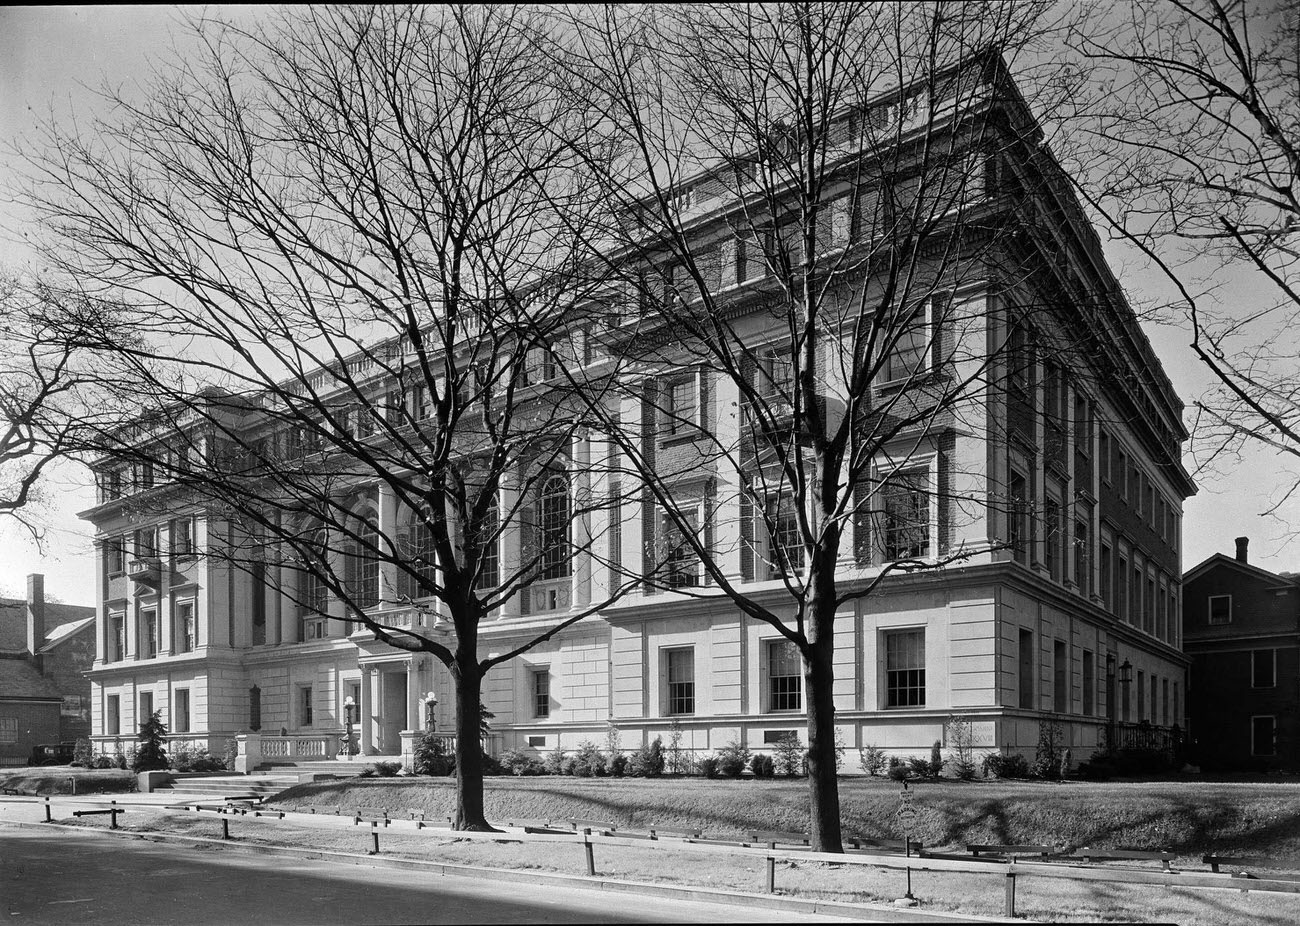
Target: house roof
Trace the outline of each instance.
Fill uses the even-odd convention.
[[[26,652],[26,614],[27,600],[20,598],[0,598],[0,652]],[[66,638],[66,634],[56,640],[54,635],[69,625],[94,620],[95,608],[45,601],[45,627],[54,629],[47,631],[43,651],[53,643],[60,642]]]
[[[0,700],[17,699],[61,700],[62,696],[54,681],[43,676],[28,662],[20,659],[0,658]]]
[[[45,643],[38,652],[43,653],[48,652],[78,633],[94,624],[95,618],[93,612],[91,616],[61,624],[47,633]]]
[[[1287,573],[1276,574],[1257,566],[1242,562],[1234,557],[1221,553],[1215,553],[1184,573],[1183,580],[1184,585],[1216,566],[1223,565],[1231,567],[1277,586],[1288,586],[1297,584],[1297,579],[1293,574]]]

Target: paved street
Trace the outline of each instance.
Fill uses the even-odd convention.
[[[786,922],[846,921],[749,908],[687,902],[653,897],[345,866],[316,861],[257,856],[219,848],[199,849],[93,833],[0,826],[0,907],[8,923],[191,924],[544,923],[622,923],[745,922],[777,918]]]

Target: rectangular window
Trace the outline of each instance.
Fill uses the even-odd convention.
[[[884,382],[898,382],[924,373],[930,369],[935,321],[935,303],[940,297],[936,296],[911,305],[900,307],[885,324],[880,336],[884,344],[893,346],[884,362],[881,372]]]
[[[1251,716],[1251,756],[1269,757],[1276,755],[1276,716],[1268,715],[1266,716]]]
[[[797,711],[802,709],[802,662],[800,653],[794,643],[784,640],[768,641],[767,647],[769,711]]]
[[[17,717],[0,717],[0,744],[7,745],[17,744],[18,740],[19,726],[19,722]]]
[[[135,534],[135,545],[134,550],[136,558],[152,557],[158,554],[158,531],[156,527],[151,527],[138,530]]]
[[[1163,585],[1158,589],[1157,598],[1157,604],[1155,613],[1156,621],[1155,633],[1158,638],[1164,640],[1168,640],[1167,631],[1167,624],[1166,620],[1168,609],[1167,599],[1168,595],[1165,587]]]
[[[479,531],[480,543],[480,562],[476,588],[481,589],[494,589],[500,584],[499,527],[499,514],[497,498],[494,494],[490,501]],[[430,564],[427,580],[432,584],[433,570]],[[431,537],[428,549],[432,552]],[[427,526],[424,531],[428,533]]]
[[[154,487],[155,483],[155,479],[154,466],[152,461],[143,461],[140,466],[140,487],[142,490]]]
[[[1121,499],[1128,500],[1130,495],[1129,478],[1130,470],[1128,465],[1126,453],[1120,448],[1117,452],[1117,473],[1119,480],[1119,487]]]
[[[1139,628],[1144,628],[1146,619],[1143,607],[1143,571],[1135,552],[1133,564],[1131,593],[1132,611],[1132,625]]]
[[[1251,651],[1251,668],[1252,688],[1272,688],[1276,686],[1276,649],[1258,649]]]
[[[888,707],[907,707],[924,706],[926,702],[925,630],[887,632],[885,636],[886,670],[886,703]]]
[[[930,529],[929,478],[926,470],[892,474],[883,489],[884,526],[883,533],[883,556],[890,561],[926,558],[930,553]]]
[[[120,695],[108,695],[106,700],[105,717],[105,730],[110,735],[119,735],[121,731],[120,700]]]
[[[1146,695],[1145,672],[1141,670],[1137,670],[1137,717],[1139,722],[1146,719]]]
[[[1168,727],[1170,722],[1169,679],[1162,679],[1161,686],[1162,716],[1162,724]]]
[[[138,703],[139,715],[137,718],[137,727],[154,714],[153,692],[142,692],[139,696]]]
[[[1045,546],[1046,564],[1050,576],[1053,581],[1060,581],[1062,569],[1061,544],[1062,537],[1061,520],[1061,504],[1055,499],[1048,496],[1045,500],[1044,512],[1045,528]]]
[[[693,375],[670,380],[667,387],[666,431],[670,434],[682,434],[695,427],[698,423],[699,398],[697,378]]]
[[[171,546],[172,555],[177,558],[193,556],[195,553],[194,518],[180,518],[172,521],[170,530]]]
[[[1128,622],[1129,618],[1128,605],[1128,584],[1129,580],[1128,559],[1124,553],[1120,552],[1117,558],[1117,568],[1115,578],[1116,594],[1117,598],[1115,612],[1117,617],[1122,621]]]
[[[1036,709],[1036,687],[1034,675],[1033,642],[1033,634],[1030,630],[1020,629],[1018,636],[1018,704],[1021,709]]]
[[[1181,719],[1179,695],[1179,686],[1177,681],[1174,681],[1172,686],[1173,714],[1174,725],[1181,725]]]
[[[538,718],[548,718],[550,714],[550,678],[548,669],[541,669],[532,671],[532,681],[533,717]]]
[[[1093,652],[1084,649],[1082,653],[1082,713],[1086,716],[1093,716],[1095,712],[1095,658]]]
[[[158,623],[156,610],[146,610],[141,613],[142,635],[142,658],[152,658],[157,656],[158,648]]]
[[[761,393],[769,402],[769,406],[774,415],[789,414],[788,409],[775,407],[779,405],[789,406],[792,402],[795,388],[794,366],[788,351],[772,348],[763,352],[759,359],[759,367],[762,377],[758,385]]]
[[[666,511],[661,516],[662,534],[665,540],[664,550],[667,586],[671,588],[693,587],[702,583],[702,567],[700,558],[679,524]],[[693,510],[681,510],[681,514],[688,531],[698,537],[699,527],[698,513]]]
[[[694,670],[693,649],[685,648],[665,651],[665,666],[667,705],[667,715],[687,715],[695,713],[694,688]]]
[[[108,621],[109,637],[107,641],[109,661],[118,662],[125,659],[125,615],[121,613],[110,614]]]
[[[305,685],[298,688],[299,725],[304,727],[313,725],[313,690],[311,685]]]
[[[109,576],[121,575],[125,570],[125,544],[123,538],[115,537],[104,541],[105,567]]]
[[[1079,519],[1075,524],[1074,551],[1074,564],[1075,580],[1081,594],[1088,596],[1091,591],[1091,575],[1092,571],[1087,522]]]
[[[191,727],[190,716],[190,689],[181,688],[175,690],[175,708],[173,720],[173,732],[182,733],[190,732]]]
[[[1068,666],[1067,648],[1064,641],[1057,640],[1053,642],[1054,673],[1053,710],[1059,713],[1064,713],[1069,711]]]
[[[1103,542],[1101,546],[1101,553],[1099,575],[1100,573],[1100,591],[1104,606],[1106,610],[1115,613],[1115,602],[1113,596],[1112,569],[1112,551],[1111,546]]]
[[[1026,524],[1029,513],[1027,479],[1020,473],[1011,469],[1009,477],[1008,543],[1012,550],[1015,560],[1022,563],[1028,563],[1028,547],[1027,540],[1029,533]]]
[[[768,515],[771,534],[770,539],[770,554],[774,575],[794,575],[803,568],[805,549],[799,523],[795,500],[788,495],[768,501]]]
[[[1208,602],[1209,624],[1227,624],[1231,622],[1232,600],[1230,595],[1222,595],[1218,596],[1210,596]]]
[[[1158,705],[1157,701],[1158,687],[1158,678],[1153,673],[1150,677],[1150,688],[1149,715],[1148,719],[1154,723],[1157,716]]]
[[[1099,450],[1098,454],[1099,460],[1099,474],[1102,481],[1109,484],[1111,480],[1111,470],[1110,466],[1111,456],[1111,452],[1110,439],[1108,433],[1103,429],[1098,432]]]
[[[195,603],[191,601],[186,601],[177,603],[176,610],[177,614],[178,638],[181,652],[193,652],[197,645],[197,627],[195,613]]]

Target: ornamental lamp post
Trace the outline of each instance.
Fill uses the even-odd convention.
[[[433,691],[429,691],[424,698],[426,713],[425,719],[426,725],[426,730],[431,733],[435,731],[436,724],[435,719],[435,708],[438,702],[436,697]]]
[[[352,744],[353,722],[353,712],[356,706],[353,697],[349,696],[344,700],[345,723],[344,752],[350,761],[353,755]]]

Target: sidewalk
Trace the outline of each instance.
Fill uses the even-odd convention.
[[[157,832],[152,824],[161,823],[167,805],[213,803],[207,794],[169,792],[149,794],[55,796],[50,800],[54,821],[69,821],[74,810],[115,804],[125,808],[117,835],[137,837],[147,830],[150,839],[189,846],[198,846],[281,857],[322,859],[337,864],[423,871],[429,873],[556,886],[578,887],[613,892],[748,906],[758,911],[777,911],[870,921],[909,922],[1009,922],[1003,918],[967,916],[940,911],[870,903],[853,903],[749,892],[722,885],[664,883],[619,877],[614,863],[624,865],[603,846],[599,874],[593,877],[559,871],[542,871],[526,861],[513,867],[491,867],[509,852],[535,852],[542,847],[534,844],[502,846],[484,843],[481,837],[466,845],[451,831],[430,829],[415,834],[383,832],[385,848],[397,847],[403,855],[374,855],[331,847],[341,839],[360,848],[370,828],[352,826],[351,818],[321,815],[316,819],[297,817],[276,827],[267,818],[230,817],[231,832],[240,838],[226,842],[217,837]],[[19,797],[0,800],[0,824],[44,827],[45,800]],[[557,863],[561,856],[572,855],[573,870],[580,870],[580,845],[545,844],[546,860]],[[634,851],[656,855],[658,862],[672,864],[672,850],[646,848]],[[186,821],[215,829],[220,823],[215,815]],[[423,843],[425,858],[411,857],[417,843]],[[93,827],[96,834],[109,834],[107,821]],[[453,855],[454,861],[436,859],[437,850]],[[710,879],[710,870],[700,869],[701,881]],[[67,831],[75,832],[80,826],[68,826]],[[177,829],[172,822],[163,829]]]

